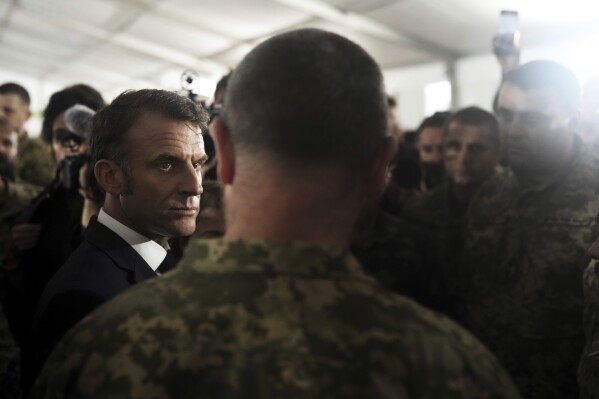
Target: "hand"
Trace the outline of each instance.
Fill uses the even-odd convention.
[[[34,247],[37,243],[40,235],[41,229],[41,225],[37,224],[19,224],[14,226],[11,231],[11,236],[13,244],[16,248],[20,251],[28,250]]]

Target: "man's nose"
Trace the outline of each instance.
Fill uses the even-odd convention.
[[[187,164],[183,172],[183,176],[181,178],[181,183],[180,189],[184,194],[193,196],[197,195],[201,195],[203,191],[202,182],[202,177],[199,169],[194,168],[192,164]]]

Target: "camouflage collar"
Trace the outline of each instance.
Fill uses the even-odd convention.
[[[238,272],[281,275],[342,277],[347,276],[364,276],[362,269],[356,259],[345,249],[293,242],[287,242],[270,240],[224,239],[200,240],[192,241],[186,249],[184,257],[179,264],[181,269],[192,268],[203,273],[217,274]]]

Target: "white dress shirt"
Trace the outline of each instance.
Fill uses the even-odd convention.
[[[105,212],[102,207],[96,220],[111,230],[132,246],[132,247],[155,272],[167,255],[167,250],[156,242],[140,234],[116,220]]]

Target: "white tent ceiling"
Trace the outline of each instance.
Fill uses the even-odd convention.
[[[256,44],[275,33],[300,27],[318,27],[346,35],[366,48],[384,69],[388,69],[437,61],[449,61],[470,55],[488,53],[501,9],[517,9],[520,13],[523,46],[547,43],[569,37],[588,37],[599,33],[599,7],[596,0],[572,0],[567,2],[551,0],[232,0],[0,0],[0,69],[17,72],[57,86],[81,82],[88,83],[110,95],[125,88],[173,86],[184,69],[195,69],[207,82],[214,82],[235,65]]]

